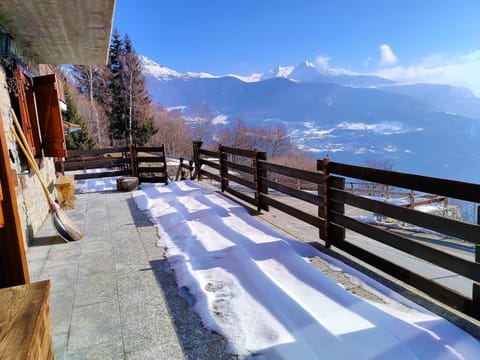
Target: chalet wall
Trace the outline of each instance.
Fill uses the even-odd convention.
[[[28,243],[39,229],[48,216],[49,211],[49,207],[39,181],[32,170],[29,171],[26,165],[26,161],[19,153],[20,149],[18,148],[12,135],[9,130],[12,123],[10,116],[10,109],[11,105],[9,91],[8,93],[6,74],[4,69],[0,64],[0,109],[4,123],[8,145],[11,152],[11,164],[14,175],[14,182],[16,186],[16,194],[25,241]],[[55,172],[54,163],[52,158],[43,158],[40,164],[40,169],[50,188],[53,188],[55,179]]]

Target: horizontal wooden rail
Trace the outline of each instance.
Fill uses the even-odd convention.
[[[264,170],[283,175],[300,179],[303,181],[308,181],[317,184],[321,184],[323,181],[323,174],[320,172],[313,172],[309,171],[285,166],[267,162],[260,159],[259,163],[260,167]]]
[[[419,290],[424,292],[444,303],[449,305],[474,318],[480,319],[480,308],[477,303],[465,297],[452,289],[445,287],[406,268],[393,263],[386,259],[370,252],[348,241],[338,241],[332,238],[332,245],[384,272],[414,287]]]
[[[268,187],[276,190],[280,192],[288,195],[305,201],[314,205],[323,206],[323,197],[289,187],[276,182],[271,181],[263,177],[262,180]]]
[[[384,244],[392,247],[425,260],[431,263],[476,281],[480,281],[480,264],[476,264],[464,259],[459,258],[418,242],[411,240],[406,237],[381,229],[341,214],[332,211],[330,215],[330,221],[336,224],[352,230]]]
[[[225,177],[225,178],[229,180],[237,183],[251,189],[255,190],[256,189],[256,185],[255,182],[249,181],[234,175],[230,174],[226,174]]]
[[[252,176],[255,172],[255,169],[249,166],[244,165],[236,163],[229,161],[224,161],[224,164],[229,168],[231,168],[248,174],[252,174]]]
[[[117,171],[112,171],[97,173],[95,173],[75,174],[74,177],[75,180],[81,180],[98,178],[119,176],[130,175],[130,171],[128,170],[119,170]]]
[[[244,157],[253,158],[255,157],[255,151],[241,149],[229,147],[227,146],[222,146],[222,151],[228,154],[236,155]]]
[[[448,235],[475,243],[480,244],[480,225],[471,224],[435,215],[406,208],[388,203],[359,196],[337,189],[332,188],[330,191],[332,201],[341,202],[359,208],[376,213],[415,225],[436,231]]]
[[[225,191],[239,198],[244,201],[253,205],[256,205],[256,201],[255,199],[244,194],[243,193],[231,188],[232,187],[227,187]]]
[[[221,179],[219,175],[215,174],[214,174],[203,169],[201,169],[200,174],[207,177],[217,181],[217,182],[221,182]]]
[[[208,166],[219,170],[220,168],[220,164],[207,160],[203,159],[200,159],[200,164],[202,165],[206,165]]]
[[[199,150],[200,154],[201,154],[213,157],[219,158],[219,152],[203,149],[201,149]]]
[[[116,148],[92,149],[90,150],[68,150],[68,156],[67,158],[69,159],[77,157],[81,157],[96,156],[108,154],[123,153],[129,152],[129,149],[126,147],[118,147]]]
[[[323,219],[300,210],[296,208],[279,201],[275,199],[271,196],[262,194],[262,197],[267,204],[284,212],[313,226],[320,228],[323,226]]]
[[[441,195],[454,198],[473,202],[480,203],[480,185],[464,182],[443,179],[423,176],[390,171],[363,167],[332,162],[329,162],[328,168],[330,172],[336,174],[363,180],[386,184],[408,189],[421,191],[432,194]]]
[[[127,165],[130,161],[128,159],[120,158],[105,158],[103,159],[97,159],[81,161],[70,161],[64,163],[64,170],[67,171],[84,170],[88,169],[105,168],[115,167]]]

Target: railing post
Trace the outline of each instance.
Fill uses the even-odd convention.
[[[137,154],[134,154],[135,150],[134,149],[134,145],[132,144],[128,144],[129,155],[130,161],[130,170],[131,176],[136,176],[138,175],[136,170],[135,161],[135,155]]]
[[[189,165],[188,171],[189,169],[189,179],[192,179],[193,162],[193,161],[194,160],[189,160],[188,165],[189,163],[188,167]]]
[[[200,169],[201,165],[200,160],[200,150],[203,143],[202,141],[194,141],[193,144],[193,151],[195,167],[194,171],[193,178],[197,177],[198,181],[201,181],[201,173]]]
[[[225,162],[227,159],[227,154],[223,151],[223,147],[220,143],[218,147],[219,155],[220,169],[221,187],[221,191],[224,192],[228,187],[228,179],[226,179],[226,175],[228,174],[228,168]]]
[[[318,192],[323,198],[322,206],[319,206],[318,212],[318,216],[324,220],[323,225],[319,230],[319,234],[321,239],[325,241],[325,247],[329,248],[331,245],[329,238],[328,227],[329,229],[329,198],[328,194],[329,176],[328,163],[330,162],[329,158],[325,158],[317,162],[317,170],[322,171],[323,176],[322,183],[318,187]]]
[[[256,186],[256,192],[255,196],[257,204],[257,212],[263,210],[268,211],[269,209],[268,205],[264,201],[263,194],[268,195],[268,186],[264,183],[262,179],[267,177],[267,170],[262,167],[260,160],[266,161],[267,159],[266,152],[260,152],[255,148],[254,168],[255,172],[254,173],[254,178]]]
[[[480,284],[476,282],[473,282],[472,289],[472,301],[478,306],[480,306]],[[475,263],[480,266],[480,245],[476,243],[475,248]],[[479,224],[480,226],[480,206],[477,206],[477,224]]]
[[[175,181],[178,181],[180,177],[183,165],[183,157],[180,157],[179,160],[179,164],[176,174]]]

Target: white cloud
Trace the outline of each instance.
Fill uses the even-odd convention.
[[[319,54],[316,58],[315,62],[319,71],[322,72],[326,72],[329,68],[329,64],[330,58],[326,56],[320,55]]]
[[[375,75],[396,81],[402,83],[421,83],[446,84],[470,88],[476,96],[480,96],[480,49],[464,55],[449,58],[441,54],[433,54],[420,59],[419,63],[406,66],[397,66],[379,70]]]
[[[397,58],[393,52],[390,46],[386,44],[382,44],[379,48],[381,53],[381,57],[380,62],[381,65],[392,65],[396,63],[397,63]]]

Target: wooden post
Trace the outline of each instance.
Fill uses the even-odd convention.
[[[228,173],[228,168],[225,162],[227,159],[227,154],[223,151],[223,147],[220,143],[218,147],[219,155],[220,167],[221,191],[223,192],[227,190],[229,183],[227,178],[226,180],[226,176]]]
[[[180,177],[183,165],[183,159],[184,161],[183,157],[180,157],[179,160],[179,164],[176,174],[175,181],[178,181]]]
[[[480,284],[476,282],[473,282],[472,289],[472,301],[478,305],[476,306],[480,306]],[[476,243],[475,248],[475,263],[480,266],[480,245]],[[477,224],[479,224],[480,226],[480,206],[477,206]]]
[[[25,253],[25,246],[19,214],[17,202],[16,194],[10,162],[2,115],[0,110],[0,181],[3,198],[0,203],[4,217],[4,225],[0,229],[0,288],[30,283],[29,273]]]
[[[189,165],[188,171],[189,169],[189,179],[192,179],[193,161],[194,160],[189,160],[188,165],[189,163],[188,167]]]
[[[268,186],[264,183],[262,179],[267,177],[267,169],[263,168],[260,161],[262,160],[265,161],[267,160],[266,152],[260,152],[255,148],[254,167],[255,169],[254,176],[256,187],[256,192],[255,196],[257,204],[257,212],[263,210],[268,211],[269,209],[268,204],[265,204],[263,194],[268,195]]]
[[[203,143],[202,141],[194,141],[193,144],[193,151],[195,168],[194,171],[192,178],[193,178],[197,177],[198,181],[201,181],[201,173],[200,169],[201,165],[200,160],[200,150]]]
[[[135,147],[133,144],[129,144],[128,147],[130,160],[131,176],[138,176],[138,173],[136,167],[136,154]]]
[[[319,184],[319,196],[320,192],[323,197],[323,206],[319,206],[318,214],[320,218],[324,219],[323,223],[323,227],[320,228],[320,238],[325,241],[325,247],[328,248],[332,245],[329,240],[329,235],[328,231],[329,225],[329,197],[328,193],[329,181],[329,174],[328,165],[331,159],[325,158],[321,161],[317,161],[317,170],[321,170],[323,174],[322,184]]]

